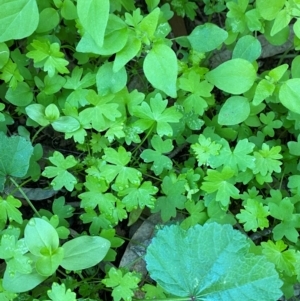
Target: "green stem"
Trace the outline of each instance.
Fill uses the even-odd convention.
[[[42,217],[41,216],[32,203],[28,198],[22,189],[12,177],[9,177],[10,181],[17,187],[19,191],[32,209],[38,217]]]
[[[146,135],[138,145],[132,152],[132,157],[137,151],[143,144],[147,139],[152,132],[154,128],[154,123],[150,128],[147,134]]]
[[[46,126],[42,126],[42,127],[38,129],[36,133],[34,135],[31,142],[33,145],[34,140],[36,139],[40,132],[46,128]]]

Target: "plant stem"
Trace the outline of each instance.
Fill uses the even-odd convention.
[[[46,126],[42,126],[42,127],[38,129],[36,133],[34,135],[31,141],[32,145],[35,139],[36,139],[40,132],[46,128]]]
[[[9,177],[10,181],[17,187],[19,191],[27,202],[32,209],[38,217],[42,217],[41,216],[32,203],[26,195],[22,189],[12,177]]]

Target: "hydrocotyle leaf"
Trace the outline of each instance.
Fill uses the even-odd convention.
[[[10,40],[17,39],[21,39],[26,37],[32,34],[38,25],[39,19],[39,15],[36,0],[17,0],[19,1],[11,0],[0,0],[0,12],[1,10],[0,19],[0,42],[4,42]]]
[[[99,263],[106,255],[110,247],[111,243],[107,239],[100,237],[82,236],[71,240],[67,242],[62,246],[64,250],[64,258],[60,265],[67,270],[80,270],[89,268]]]
[[[264,256],[256,256],[248,252],[250,245],[245,236],[228,225],[222,225],[215,223],[208,223],[203,226],[197,225],[186,231],[177,225],[168,226],[159,231],[150,244],[145,258],[150,276],[166,291],[178,297],[186,297],[199,300],[240,301],[242,296],[243,301],[262,300],[275,301],[283,295],[280,289],[282,284],[273,264],[268,261]]]
[[[256,78],[256,72],[252,64],[248,61],[240,58],[236,58],[225,62],[216,68],[206,74],[206,79],[217,87],[225,92],[235,94],[240,94],[245,92],[249,90],[253,84]]]
[[[189,41],[193,49],[199,52],[208,52],[213,50],[220,46],[226,39],[228,37],[228,33],[227,32],[216,25],[211,23],[204,23],[206,24],[197,26],[187,38]]]
[[[169,96],[175,98],[177,94],[176,91],[176,84],[178,67],[176,55],[172,49],[166,45],[162,44],[155,44],[149,52],[145,58],[143,67],[146,78],[151,83],[153,87],[161,90]]]
[[[218,120],[219,124],[224,125],[235,125],[240,123],[247,119],[250,114],[250,105],[248,100],[246,97],[238,96],[233,96],[229,98],[228,98],[222,107],[219,113]]]

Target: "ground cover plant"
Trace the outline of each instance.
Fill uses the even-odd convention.
[[[0,300],[115,300],[151,299],[168,300],[298,300],[300,279],[300,58],[300,2],[296,0],[214,0],[192,1],[187,0],[143,1],[120,0],[0,0],[0,257],[1,261]],[[126,253],[126,246],[133,243],[132,233],[140,231],[139,225],[154,216],[160,217],[149,237],[137,243],[137,257],[126,265],[120,264]],[[136,261],[145,263],[144,271],[133,268]]]

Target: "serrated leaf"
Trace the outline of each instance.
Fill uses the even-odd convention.
[[[22,39],[31,35],[38,26],[39,16],[36,0],[17,0],[19,1],[11,0],[0,0],[0,9],[1,13],[0,18],[0,42],[4,42],[9,40],[18,39]],[[26,26],[23,25],[26,24]]]
[[[3,191],[6,176],[18,177],[20,178],[26,175],[27,171],[29,167],[30,159],[33,153],[33,147],[31,143],[23,137],[15,136],[8,137],[2,132],[0,132],[0,142],[1,140],[0,149],[0,191]]]
[[[256,256],[248,253],[250,245],[245,236],[228,225],[220,225],[216,223],[210,223],[203,226],[197,225],[186,231],[175,225],[165,227],[156,234],[147,250],[145,258],[150,276],[166,291],[175,296],[184,297],[200,300],[240,301],[242,295],[244,301],[261,300],[275,301],[283,295],[280,289],[282,283],[273,265],[262,256]]]
[[[61,300],[68,301],[76,301],[76,294],[69,289],[66,289],[65,284],[58,285],[60,284],[56,283],[53,283],[51,288],[52,289],[47,291],[47,294],[52,301],[57,301]]]
[[[174,52],[171,48],[166,45],[162,44],[154,44],[153,48],[149,52],[146,57],[144,61],[143,69],[147,80],[151,83],[153,87],[161,90],[169,96],[175,98],[177,95],[176,88],[176,84],[178,68],[177,60],[176,56]]]
[[[225,41],[228,36],[228,33],[223,29],[214,24],[210,23],[206,23],[203,25],[198,25],[187,38],[188,39],[190,43],[192,48],[196,51],[201,52],[208,52],[213,50],[217,48]]]
[[[206,79],[213,84],[219,89],[232,94],[240,94],[245,92],[249,90],[253,84],[256,78],[256,72],[252,64],[244,59],[237,58],[225,62],[216,68],[206,74]]]

